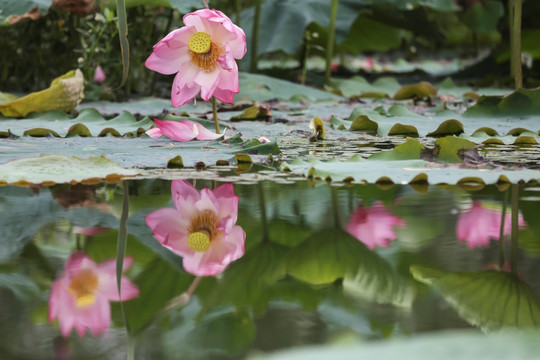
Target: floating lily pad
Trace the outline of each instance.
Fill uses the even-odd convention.
[[[124,169],[118,164],[110,160],[103,157],[91,157],[87,159],[82,159],[74,156],[70,157],[58,155],[44,155],[44,156],[14,160],[0,165],[0,181],[6,183],[45,183],[49,184],[70,182],[99,181],[105,180],[112,181],[118,181],[125,177],[137,175],[139,172],[133,169]]]

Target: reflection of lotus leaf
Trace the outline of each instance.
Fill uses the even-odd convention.
[[[349,234],[340,229],[327,229],[314,234],[290,253],[288,268],[288,273],[300,280],[316,285],[329,284],[342,277],[345,291],[368,300],[383,303],[390,303],[405,306],[410,305],[413,297],[412,290],[405,280],[398,276],[392,268],[386,261]]]
[[[475,273],[448,273],[434,269],[417,266],[412,266],[411,271],[416,279],[435,288],[458,312],[462,318],[472,324],[480,327],[485,331],[489,331],[507,327],[518,328],[537,328],[540,324],[540,301],[532,292],[528,285],[512,274],[506,272],[490,271]]]

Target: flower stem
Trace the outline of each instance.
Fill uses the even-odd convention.
[[[511,184],[511,206],[512,210],[511,217],[511,226],[512,224],[511,233],[511,271],[513,275],[517,273],[517,261],[519,247],[518,244],[518,233],[519,227],[518,221],[519,209],[518,205],[519,197],[519,184]]]
[[[218,115],[217,110],[217,99],[214,97],[212,97],[212,103],[213,117],[215,125],[216,132],[217,134],[221,134],[219,123]]]
[[[203,0],[203,3],[206,9],[209,9],[209,6],[207,0]]]
[[[333,210],[334,224],[335,228],[341,228],[340,216],[339,209],[339,202],[337,194],[337,188],[332,186],[331,187],[331,192],[332,206]]]
[[[502,212],[501,217],[501,222],[499,234],[499,266],[502,268],[506,260],[505,254],[504,237],[504,233],[506,214],[507,210],[508,196],[509,192],[505,190],[504,196]]]
[[[261,221],[261,230],[263,239],[261,240],[264,242],[268,242],[269,240],[268,230],[267,217],[265,204],[264,191],[263,187],[261,182],[257,182],[257,186],[259,205]]]
[[[259,25],[260,16],[261,8],[261,0],[256,0],[255,5],[255,10],[253,23],[252,34],[251,50],[250,67],[250,72],[253,73],[257,72],[258,41]]]
[[[512,54],[514,70],[515,88],[518,89],[523,87],[522,73],[521,52],[521,28],[522,6],[522,0],[514,0],[513,16],[512,47]]]
[[[335,29],[338,7],[338,0],[332,0],[330,18],[330,23],[326,51],[326,60],[325,83],[326,85],[330,85],[331,73],[331,64],[333,56],[333,50],[335,39]]]

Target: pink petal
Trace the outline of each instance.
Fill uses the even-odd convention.
[[[183,28],[175,30],[170,33],[163,39],[156,44],[153,49],[153,53],[149,56],[145,63],[146,67],[154,71],[167,75],[177,73],[180,69],[183,63],[190,60],[187,50],[187,44],[191,35],[192,35],[197,31],[192,27],[183,27]]]
[[[160,128],[156,127],[151,129],[150,129],[146,131],[146,134],[153,139],[159,139],[162,135],[163,137],[163,133]]]
[[[201,195],[200,199],[194,204],[199,213],[207,210],[215,214],[218,214],[218,208],[219,204],[212,191],[207,188],[201,190],[200,195]]]
[[[184,86],[183,87],[179,85],[183,80],[181,73],[179,72],[175,77],[171,91],[171,101],[174,107],[178,107],[187,103],[197,96],[200,90],[201,90],[200,85],[193,83],[192,87]]]
[[[213,95],[214,97],[224,103],[228,103],[229,104],[234,102],[234,100],[235,92],[227,90],[222,90],[218,88],[214,91]]]
[[[194,82],[201,86],[201,98],[205,101],[209,101],[213,94],[219,83],[219,78],[222,71],[218,68],[217,68],[210,72],[199,72],[195,78]]]
[[[173,197],[173,201],[175,204],[175,206],[178,210],[178,206],[176,204],[176,195],[180,195],[183,199],[190,199],[193,203],[201,198],[199,192],[192,184],[185,180],[173,180],[171,183],[171,193]]]
[[[164,246],[175,253],[182,256],[186,254],[191,254],[194,252],[187,243],[187,228],[189,225],[189,217],[181,216],[177,210],[170,208],[163,208],[148,214],[145,219],[148,226],[152,229],[154,237]]]
[[[218,58],[218,61],[221,66],[223,70],[229,71],[233,70],[236,63],[235,59],[232,55],[231,50],[228,44],[226,44],[225,47],[225,54],[222,56]]]
[[[163,121],[165,120],[154,119],[156,126],[161,130],[163,134],[171,139],[171,140],[185,142],[193,139],[196,135],[193,130],[193,128],[181,122],[175,121]]]
[[[189,126],[195,126],[197,129],[198,135],[197,133],[196,139],[199,140],[214,140],[223,136],[223,134],[218,134],[213,132],[209,130],[201,124],[200,123],[189,120],[184,120],[180,121],[182,122]]]

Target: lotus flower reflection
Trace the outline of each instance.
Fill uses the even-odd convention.
[[[49,322],[58,319],[62,335],[67,337],[73,328],[83,337],[87,327],[95,335],[103,332],[110,327],[111,315],[109,301],[125,301],[138,296],[140,290],[125,277],[121,278],[121,300],[119,296],[116,281],[116,259],[111,259],[98,264],[82,252],[75,252],[67,260],[64,273],[52,284],[49,300]],[[124,262],[124,271],[132,264],[132,258],[126,258]]]
[[[395,226],[404,226],[405,222],[400,218],[389,213],[381,202],[376,202],[370,207],[365,207],[361,206],[357,208],[351,216],[350,220],[346,227],[346,231],[352,235],[371,249],[377,246],[382,247],[388,247],[390,240],[396,239],[396,235],[394,229]]]
[[[171,186],[172,196],[175,208],[164,208],[153,212],[146,216],[146,223],[152,229],[154,237],[164,246],[179,255],[183,257],[183,266],[186,271],[198,276],[213,276],[220,273],[233,261],[244,255],[245,233],[241,227],[236,225],[238,210],[238,196],[234,194],[232,184],[224,184],[213,190],[206,188],[199,191],[188,182],[181,180],[174,180]]]
[[[239,92],[238,77],[238,69],[235,59],[240,59],[246,54],[246,41],[245,34],[242,29],[232,23],[228,17],[220,11],[208,9],[203,9],[184,15],[183,20],[185,26],[170,33],[155,45],[152,53],[145,62],[146,67],[159,73],[168,75],[176,73],[171,92],[171,98],[173,106],[177,107],[187,103],[200,92],[202,99],[208,101],[213,96],[223,102],[232,103],[234,99],[234,94]]]
[[[500,231],[502,218],[502,211],[499,209],[485,208],[479,201],[475,201],[470,209],[460,214],[457,223],[457,236],[459,241],[465,242],[469,248],[485,247],[489,246],[490,239],[498,239],[500,235]],[[508,236],[511,232],[511,213],[505,215],[503,234]],[[521,214],[518,217],[518,225],[521,227],[526,225]]]

